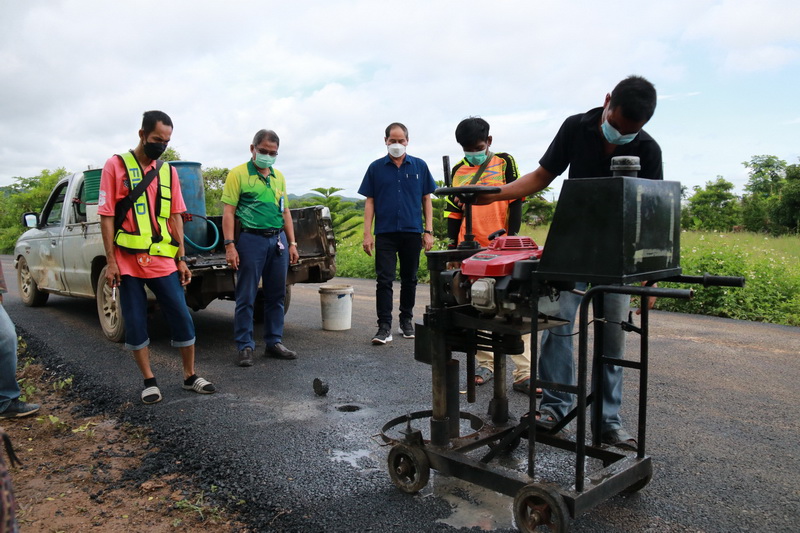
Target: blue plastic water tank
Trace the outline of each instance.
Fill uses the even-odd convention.
[[[184,223],[184,234],[190,240],[200,246],[206,246],[211,245],[208,241],[214,235],[209,233],[206,219],[200,217],[206,215],[204,184],[200,163],[187,161],[173,161],[168,163],[175,168],[178,174],[184,201],[187,208],[187,213],[198,216],[189,222]],[[186,253],[195,253],[200,252],[186,241]]]

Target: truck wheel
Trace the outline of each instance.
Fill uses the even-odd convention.
[[[261,324],[264,320],[264,299],[263,292],[259,289],[254,303],[253,322],[256,324]],[[291,291],[292,285],[287,285],[286,288],[284,304],[284,316],[288,312],[291,300]]]
[[[120,295],[117,289],[116,302],[112,298],[112,290],[106,282],[105,279],[107,267],[104,267],[101,272],[97,281],[96,298],[98,315],[101,327],[106,338],[113,342],[121,342],[124,338],[124,322],[119,304]]]
[[[33,278],[26,261],[25,257],[20,257],[18,261],[17,270],[17,276],[19,292],[22,300],[25,305],[31,307],[43,306],[47,301],[49,297],[49,293],[41,291]]]

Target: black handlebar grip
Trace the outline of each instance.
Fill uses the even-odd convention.
[[[704,286],[719,286],[738,287],[742,287],[745,285],[745,281],[744,277],[730,276],[717,276],[706,273],[702,277],[702,282]]]

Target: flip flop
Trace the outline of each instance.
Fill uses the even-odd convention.
[[[211,394],[216,392],[214,385],[210,382],[201,377],[195,376],[195,380],[189,385],[184,383],[183,388],[185,390],[190,390],[196,392],[200,394]]]
[[[475,381],[476,385],[483,385],[487,383],[493,379],[493,371],[485,367],[477,367],[475,374]]]
[[[530,395],[530,385],[531,381],[529,377],[522,380],[513,383],[512,388],[515,391],[520,392],[526,395]]]
[[[162,398],[161,392],[157,386],[152,386],[144,389],[141,394],[141,399],[144,404],[152,404],[160,402]]]
[[[515,383],[511,386],[513,390],[528,395],[530,394],[530,378],[527,378]],[[543,390],[540,388],[536,388],[535,391],[536,397],[539,398],[543,396]]]
[[[552,429],[559,421],[553,412],[546,408],[542,408],[536,411],[535,416],[536,425],[543,429],[548,430]]]

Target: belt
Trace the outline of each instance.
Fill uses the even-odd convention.
[[[283,228],[262,229],[250,228],[245,228],[243,227],[241,231],[245,233],[249,233],[259,235],[265,237],[270,237],[278,235],[283,231]]]

